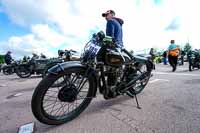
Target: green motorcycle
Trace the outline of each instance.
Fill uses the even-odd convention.
[[[90,103],[92,99],[96,97],[97,89],[99,89],[100,94],[102,94],[105,99],[111,99],[126,94],[131,97],[136,97],[137,107],[140,108],[137,99],[136,95],[142,92],[147,84],[151,76],[151,72],[153,68],[153,62],[147,58],[139,56],[134,56],[129,53],[126,49],[121,49],[117,48],[117,45],[113,42],[111,37],[105,36],[104,32],[100,32],[93,35],[92,39],[85,45],[84,51],[81,57],[80,61],[70,61],[59,64],[55,66],[48,70],[48,73],[37,86],[33,94],[31,104],[33,114],[40,122],[51,125],[58,125],[72,120],[81,114],[87,107]],[[58,87],[53,87],[52,85],[61,78],[65,81],[63,85]]]

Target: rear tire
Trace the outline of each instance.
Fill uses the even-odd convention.
[[[141,70],[143,66],[144,68],[145,67],[146,70],[144,72],[146,76],[144,79],[140,80],[139,79],[136,83],[136,86],[128,90],[127,93],[128,96],[133,97],[138,94],[142,92],[147,84],[151,76],[151,71],[153,66],[149,66],[153,64],[148,64],[148,62],[145,66],[145,64],[143,65],[142,66],[140,69]]]
[[[61,116],[54,116],[53,117],[52,112],[48,113],[47,112],[45,109],[44,104],[45,104],[43,100],[45,100],[45,94],[49,92],[46,91],[49,91],[54,82],[62,76],[64,76],[66,73],[62,73],[64,74],[55,75],[49,74],[44,78],[42,80],[36,88],[32,97],[31,105],[33,114],[39,121],[45,124],[52,125],[59,125],[67,122],[72,120],[78,116],[79,116],[81,112],[83,112],[90,103],[92,99],[95,95],[96,91],[95,90],[97,87],[95,80],[95,78],[91,76],[87,76],[88,85],[89,85],[87,93],[86,98],[83,98],[83,100],[78,107],[77,107],[72,111],[68,113],[67,114],[64,110],[63,113],[65,113]],[[76,73],[83,73],[86,71],[82,68],[74,68],[68,70],[67,69],[67,74]],[[62,106],[63,101],[61,102],[59,98],[59,92],[58,95],[56,95],[59,103],[60,101]],[[70,102],[64,102],[64,104],[70,104]],[[74,104],[75,101],[71,102]],[[57,101],[57,99],[55,103],[56,105]],[[67,89],[71,89],[71,87]],[[60,91],[62,88],[58,91],[60,92]],[[68,109],[69,111],[69,107],[68,105]],[[69,86],[69,83],[68,85],[65,86]],[[78,92],[77,97],[79,94]]]

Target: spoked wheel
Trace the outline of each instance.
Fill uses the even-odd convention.
[[[59,75],[57,76],[49,74],[41,81],[35,90],[35,91],[32,98],[32,111],[34,115],[40,122],[51,125],[57,125],[62,124],[71,120],[78,116],[89,104],[96,93],[95,90],[96,85],[93,77],[85,75],[83,69],[77,68],[78,69],[69,70],[67,75],[71,74],[70,75],[70,77],[63,74],[64,75]],[[62,76],[66,83],[61,86],[57,87],[52,87],[53,84]]]
[[[151,76],[151,71],[148,71],[148,65],[144,65],[146,64],[142,65],[141,65],[139,70],[137,71],[137,75],[142,75],[140,79],[136,81],[136,82],[135,86],[131,88],[127,91],[127,95],[131,96],[132,97],[136,95],[134,94],[138,94],[141,93],[143,89],[144,89],[148,82]]]
[[[14,69],[13,71],[14,68],[10,67],[4,67],[3,69],[3,73],[6,75],[10,75],[14,73]]]
[[[22,66],[18,66],[16,72],[17,75],[21,78],[27,78],[31,76],[31,71],[29,67],[24,65],[20,65]]]

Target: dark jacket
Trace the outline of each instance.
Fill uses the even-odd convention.
[[[11,64],[12,60],[12,58],[10,54],[6,54],[4,58],[5,58],[6,65],[7,64]]]
[[[118,44],[121,46],[123,46],[123,39],[122,41],[123,36],[122,27],[123,23],[124,23],[122,19],[118,18],[114,18],[112,19],[107,21],[106,31],[106,35],[109,36],[111,36],[116,42]]]
[[[163,53],[163,57],[166,58],[167,58],[167,52],[165,50]]]

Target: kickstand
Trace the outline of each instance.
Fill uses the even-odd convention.
[[[139,105],[136,93],[135,92],[135,97],[137,105],[137,108],[140,109],[142,108],[139,106]]]

